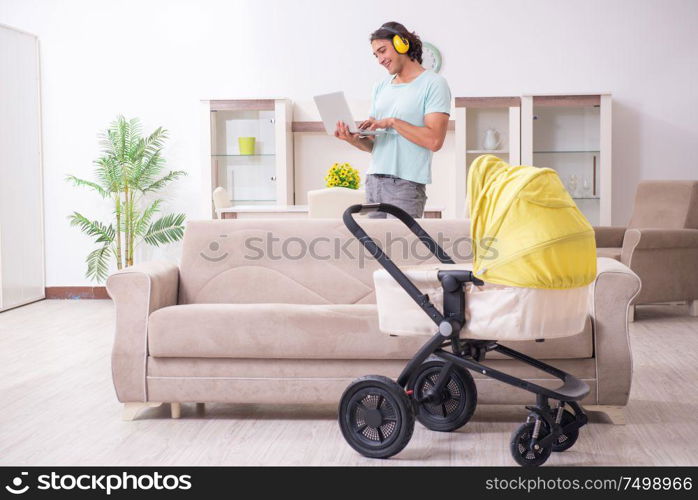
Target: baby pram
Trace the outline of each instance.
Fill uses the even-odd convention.
[[[530,412],[526,422],[513,432],[509,447],[513,457],[521,466],[539,466],[554,452],[571,448],[587,418],[578,402],[590,392],[587,384],[565,372],[498,343],[502,340],[535,340],[579,334],[586,319],[589,288],[597,273],[594,231],[571,199],[554,170],[523,166],[510,166],[495,156],[487,155],[475,159],[468,174],[468,199],[471,218],[472,263],[457,264],[413,218],[396,206],[380,203],[353,205],[346,210],[342,219],[349,230],[384,268],[374,273],[380,330],[391,335],[432,335],[408,363],[396,381],[376,374],[358,378],[345,390],[339,405],[339,422],[344,437],[355,450],[367,457],[387,458],[401,451],[409,443],[416,419],[431,430],[454,431],[468,422],[476,408],[477,390],[469,370],[476,370],[484,375],[536,394],[536,405],[526,407]],[[441,263],[399,268],[354,220],[353,213],[385,212],[400,218]],[[563,382],[560,387],[552,389],[505,374],[482,363],[489,351],[495,351],[549,373]]]

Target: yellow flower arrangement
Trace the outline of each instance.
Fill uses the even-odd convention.
[[[359,189],[360,177],[358,171],[352,167],[349,163],[335,163],[329,169],[324,179],[327,187],[345,187],[351,189]]]

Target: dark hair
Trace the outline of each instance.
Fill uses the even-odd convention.
[[[409,41],[410,48],[407,53],[411,60],[415,60],[422,65],[422,43],[418,35],[414,32],[410,32],[401,24],[397,22],[386,22],[379,29],[373,32],[370,36],[370,41],[381,39],[392,40],[395,35],[395,33],[390,30],[393,30],[397,31],[401,36]],[[384,28],[391,28],[389,30]]]

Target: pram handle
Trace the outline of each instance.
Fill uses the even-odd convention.
[[[404,223],[425,245],[440,262],[451,264],[455,263],[452,259],[418,223],[415,219],[406,212],[397,206],[385,203],[368,203],[353,205],[347,208],[343,215],[343,221],[352,234],[361,241],[362,235],[371,240],[354,219],[352,214],[357,213],[365,214],[375,212],[384,212],[393,215]]]
[[[370,253],[410,296],[428,315],[441,330],[445,318],[434,306],[429,300],[428,295],[422,293],[394,263],[388,256],[360,226],[352,215],[358,213],[385,212],[395,216],[403,222],[442,263],[454,264],[455,263],[422,227],[418,224],[416,220],[400,208],[390,204],[383,203],[354,204],[346,209],[343,215],[343,222],[349,230]]]

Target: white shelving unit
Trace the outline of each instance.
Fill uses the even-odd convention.
[[[454,207],[456,216],[464,214],[467,168],[478,155],[493,154],[513,165],[521,164],[552,168],[556,170],[580,209],[593,225],[610,225],[612,204],[611,127],[611,94],[594,94],[524,95],[520,97],[456,97],[456,145],[454,185],[450,205]],[[490,127],[499,131],[501,143],[496,150],[484,149],[484,134]]]
[[[599,94],[557,95],[524,95],[521,99],[521,157],[523,164],[552,168],[556,170],[580,209],[592,225],[612,225],[611,109],[612,99],[610,93]]]
[[[513,165],[525,164],[552,168],[557,171],[579,207],[593,225],[611,225],[611,94],[537,95],[490,97],[455,97],[455,167],[449,177],[448,191],[437,200],[451,214],[459,218],[465,215],[467,168],[478,155],[493,154]],[[293,205],[304,193],[294,194],[294,166],[293,133],[308,132],[321,134],[324,140],[324,129],[321,122],[293,122],[292,103],[287,99],[236,99],[202,101],[201,126],[204,131],[201,152],[204,181],[204,209],[214,217],[211,192],[219,184],[228,190],[233,205],[242,206],[266,205],[280,207]],[[254,155],[239,155],[236,138],[241,136],[257,137],[257,149]],[[494,128],[502,141],[493,149],[485,149],[485,132]],[[326,162],[337,155],[333,149]]]
[[[467,170],[469,166],[476,157],[483,154],[493,154],[512,164],[520,164],[520,149],[521,99],[517,97],[455,97],[455,171],[453,187],[449,203],[457,217],[462,217],[465,213]],[[485,132],[489,129],[494,129],[499,133],[500,143],[496,149],[489,150],[484,147]]]
[[[270,99],[205,100],[201,102],[201,124],[203,131],[201,155],[204,191],[203,196],[205,212],[215,217],[211,192],[220,185],[227,190],[233,205],[292,205],[294,201],[293,169],[292,105],[290,99]],[[241,154],[238,145],[238,137],[255,137],[255,149],[253,154]]]

